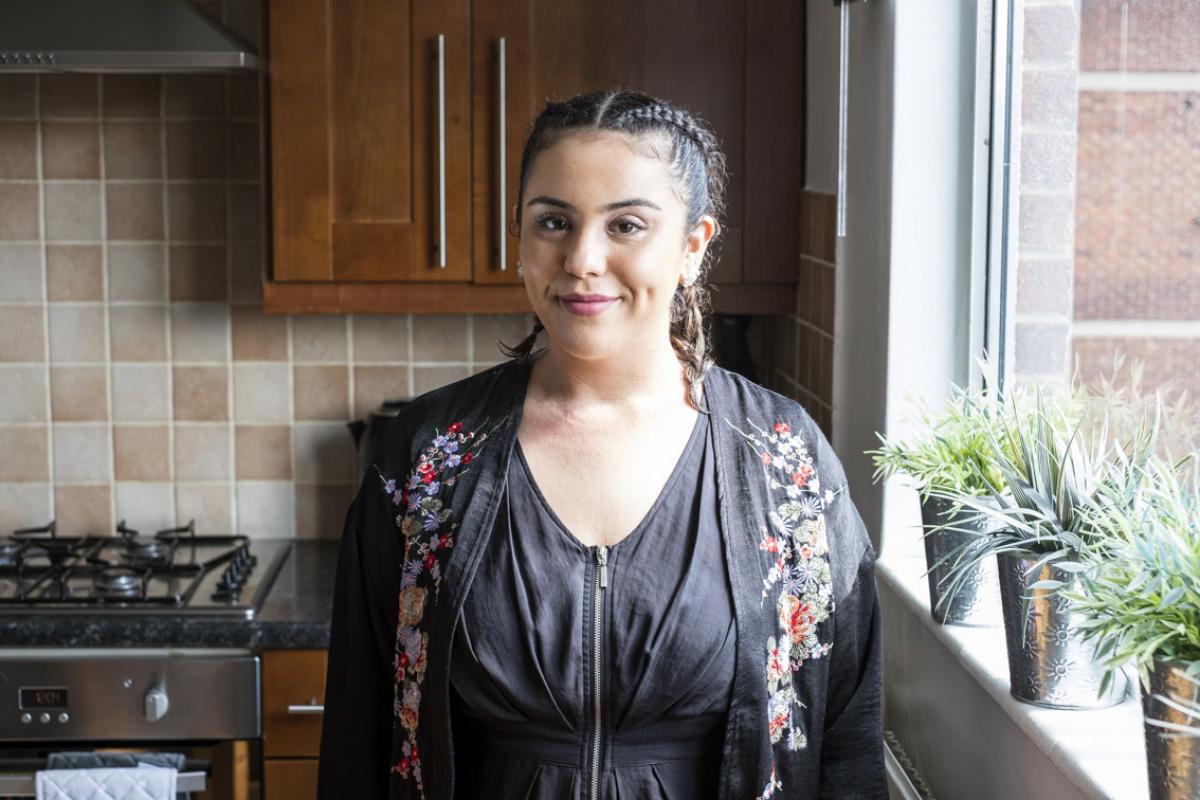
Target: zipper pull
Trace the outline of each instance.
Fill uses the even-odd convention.
[[[600,572],[600,588],[603,589],[607,587],[607,566],[608,546],[599,546],[596,552],[596,557]]]

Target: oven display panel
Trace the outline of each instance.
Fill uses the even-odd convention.
[[[68,690],[64,687],[20,687],[19,692],[19,705],[21,709],[66,709],[68,705]]]

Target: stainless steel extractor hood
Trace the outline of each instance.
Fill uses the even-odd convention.
[[[12,72],[194,72],[257,69],[258,61],[251,48],[204,15],[187,0],[0,0],[0,74]]]

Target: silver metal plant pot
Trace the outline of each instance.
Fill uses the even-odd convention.
[[[1150,800],[1193,800],[1200,795],[1200,729],[1194,736],[1178,735],[1147,722],[1144,726],[1150,795]],[[1154,695],[1163,696],[1184,704],[1195,704],[1200,698],[1197,687],[1172,668],[1187,666],[1179,662],[1157,661],[1150,673],[1150,692],[1142,691],[1143,717],[1183,725],[1197,724],[1185,714],[1155,699]]]
[[[922,520],[926,532],[924,538],[931,612],[938,623],[974,626],[998,626],[1001,622],[999,583],[995,561],[987,558],[971,569],[956,591],[943,602],[943,595],[950,594],[948,576],[955,559],[946,557],[994,527],[995,521],[965,507],[954,512],[954,502],[945,499],[930,497],[921,501]],[[943,530],[933,530],[939,526],[949,526]]]
[[[1045,565],[1030,573],[1041,554],[1021,551],[997,554],[1010,679],[1010,691],[1017,700],[1044,707],[1083,709],[1104,708],[1121,702],[1127,691],[1127,681],[1119,673],[1104,698],[1098,695],[1104,672],[1094,658],[1092,644],[1083,642],[1078,635],[1080,618],[1071,608],[1070,602],[1041,589],[1029,591],[1030,584],[1049,579],[1070,582],[1072,578],[1070,574],[1051,565]],[[1021,599],[1028,594],[1033,598],[1026,603]]]

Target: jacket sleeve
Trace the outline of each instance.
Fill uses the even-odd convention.
[[[394,593],[389,595],[383,564],[395,564],[384,543],[392,539],[393,529],[390,520],[372,520],[381,513],[367,507],[379,505],[371,495],[369,477],[348,514],[339,554],[333,604],[318,779],[317,796],[323,800],[351,797],[369,800],[385,800],[388,796],[391,749],[393,692],[391,669],[391,645],[395,615],[389,604],[394,605]]]
[[[882,641],[880,608],[874,574],[874,552],[868,544],[860,559],[855,580],[850,590],[836,605],[834,643],[832,648],[820,769],[820,798],[887,800],[889,794],[884,763],[881,707],[882,693]]]

